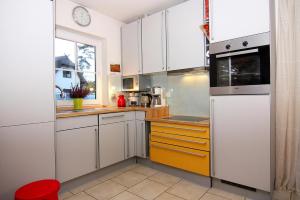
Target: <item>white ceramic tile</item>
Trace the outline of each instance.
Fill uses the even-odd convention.
[[[74,195],[71,197],[66,199],[69,200],[96,200],[94,198],[82,192],[83,193],[76,194],[78,195]]]
[[[149,167],[143,166],[144,165],[139,165],[139,166],[133,169],[132,171],[142,174],[146,176],[151,176],[157,173],[158,173],[158,171]]]
[[[74,195],[70,192],[62,192],[64,193],[59,193],[59,200],[63,200],[72,196]]]
[[[176,196],[183,198],[187,200],[197,200],[207,192],[208,188],[201,186],[191,182],[185,180],[181,180],[181,181],[170,188],[167,192]]]
[[[202,200],[229,200],[223,197],[212,194],[207,193],[201,198],[199,199]]]
[[[161,194],[160,196],[155,199],[156,200],[185,200],[179,197],[177,197],[168,193],[164,192],[166,193]]]
[[[118,176],[111,179],[111,180],[116,182],[124,186],[129,187],[133,186],[147,178],[146,176],[132,171],[128,171]]]
[[[147,179],[149,179],[155,181],[156,181],[165,185],[169,187],[170,187],[177,183],[181,180],[181,178],[165,173],[160,172],[158,173],[157,173]]]
[[[99,182],[95,180],[96,181],[91,181],[84,184],[78,186],[72,189],[71,192],[74,194],[80,193],[81,192],[98,184],[99,184]]]
[[[112,200],[143,200],[143,199],[133,194],[126,191],[125,191],[120,194],[111,199]]]
[[[224,197],[231,200],[244,200],[244,197],[240,195],[232,193],[219,189],[215,188],[212,188],[208,190],[208,193]]]
[[[127,188],[110,180],[109,180],[105,182],[97,185],[85,191],[85,192],[99,200],[105,200],[109,199],[126,190]]]
[[[147,200],[151,200],[154,199],[166,190],[168,187],[159,183],[147,179],[142,182],[130,188],[128,191],[137,195]]]

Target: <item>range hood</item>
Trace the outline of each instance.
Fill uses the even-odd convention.
[[[209,67],[198,67],[196,68],[190,68],[177,70],[169,71],[168,70],[167,75],[171,76],[174,75],[174,76],[179,75],[183,75],[192,74],[190,75],[200,74],[207,73],[209,71]]]

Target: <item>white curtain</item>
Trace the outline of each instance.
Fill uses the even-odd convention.
[[[276,34],[276,112],[276,190],[288,192],[293,195],[292,199],[300,199],[298,195],[300,194],[300,150],[299,146],[300,142],[299,132],[300,124],[300,0],[277,0],[276,17],[276,23],[277,27]]]

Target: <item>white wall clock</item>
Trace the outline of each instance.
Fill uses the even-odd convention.
[[[73,19],[78,25],[83,26],[88,26],[91,22],[91,17],[87,9],[81,6],[78,6],[73,9],[73,14],[72,12]]]

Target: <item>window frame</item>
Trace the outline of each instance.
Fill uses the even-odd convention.
[[[95,51],[95,57],[96,73],[95,71],[96,79],[95,77],[96,85],[96,99],[90,100],[92,99],[84,99],[83,104],[86,105],[90,105],[101,104],[102,100],[102,95],[101,91],[102,85],[102,71],[103,65],[102,54],[103,48],[102,50],[103,45],[101,39],[95,38],[91,36],[85,34],[70,32],[72,31],[61,30],[57,30],[56,33],[55,38],[61,39],[77,43],[87,44],[88,45],[95,46],[96,50]],[[73,103],[72,99],[68,100],[58,100],[55,98],[57,106],[69,106],[73,105]],[[55,85],[56,83],[56,78],[54,75]],[[75,68],[75,72],[78,71]],[[54,44],[55,46],[55,42],[54,40]],[[55,51],[54,54],[55,56]],[[77,59],[77,54],[76,57]],[[55,69],[56,71],[56,66]],[[87,72],[90,73],[92,72]]]

